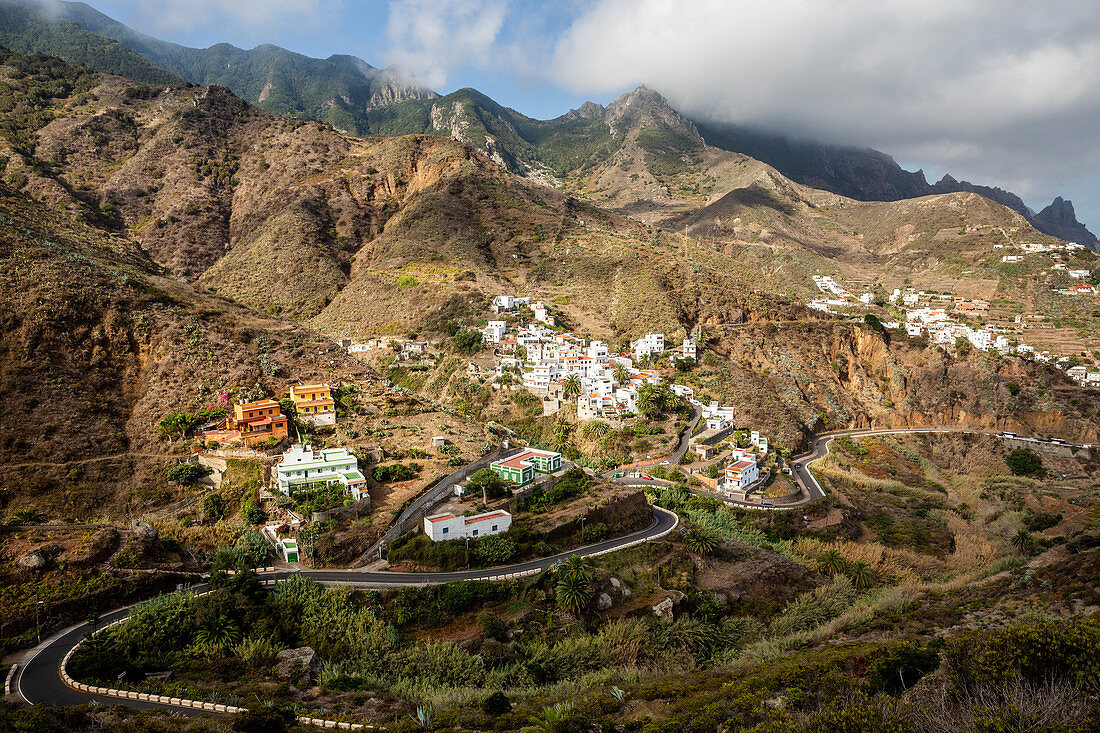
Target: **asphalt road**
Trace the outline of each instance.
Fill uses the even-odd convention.
[[[649,540],[674,529],[679,521],[674,513],[654,507],[654,522],[645,529],[622,537],[607,540],[548,557],[508,566],[481,570],[440,573],[398,573],[357,570],[331,570],[264,573],[264,580],[279,580],[298,574],[320,583],[379,588],[439,584],[462,580],[487,579],[509,574],[542,571],[576,554],[586,556],[616,550],[639,540]],[[30,704],[67,705],[85,704],[93,700],[106,705],[122,704],[130,707],[168,709],[190,714],[194,712],[156,703],[85,694],[64,686],[59,674],[61,659],[92,629],[85,623],[64,630],[49,638],[28,661],[17,670],[13,687]],[[100,621],[100,627],[128,615],[130,608],[123,608],[104,615]],[[192,586],[195,591],[205,590],[206,585]]]

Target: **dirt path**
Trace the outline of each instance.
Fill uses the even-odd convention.
[[[179,454],[147,453],[129,452],[93,458],[62,462],[30,462],[6,464],[0,465],[0,469],[12,469],[32,467],[62,467],[88,464],[121,459],[130,457],[153,458],[186,458],[187,456]]]

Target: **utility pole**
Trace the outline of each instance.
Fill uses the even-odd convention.
[[[39,607],[43,605],[44,601],[37,601],[35,608],[36,614],[36,631],[37,643],[41,644],[40,622],[39,611]]]

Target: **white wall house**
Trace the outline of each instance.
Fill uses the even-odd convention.
[[[285,454],[277,469],[277,486],[282,493],[289,494],[296,489],[303,488],[311,484],[323,484],[340,483],[356,501],[367,495],[367,486],[364,476],[359,472],[356,458],[344,449],[329,449],[314,453],[310,445],[293,445]]]
[[[471,516],[464,516],[447,513],[428,516],[423,521],[423,527],[426,535],[433,541],[484,537],[505,532],[511,527],[512,515],[503,509]]]
[[[647,356],[651,356],[655,354],[663,353],[665,349],[664,334],[651,333],[644,336],[631,344],[631,348],[637,361],[641,360]]]
[[[487,325],[482,330],[483,338],[486,343],[493,344],[498,343],[502,340],[506,330],[506,321],[488,321]]]
[[[759,479],[759,469],[755,459],[751,457],[746,457],[726,467],[724,481],[721,489],[726,492],[735,491],[743,493],[747,487]]]

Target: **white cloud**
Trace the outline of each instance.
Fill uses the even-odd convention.
[[[680,111],[837,142],[871,146],[978,182],[1043,192],[1051,183],[1095,176],[1100,169],[1100,17],[1095,0],[1065,0],[1055,4],[1010,0],[656,0],[596,0],[578,15],[558,41],[549,75],[572,90],[587,94],[612,92],[642,82],[664,93]]]
[[[510,4],[507,0],[395,0],[390,3],[387,37],[391,46],[387,62],[409,71],[430,87],[443,87],[451,70],[465,66],[482,69],[490,68],[500,58],[502,46],[500,38]]]

